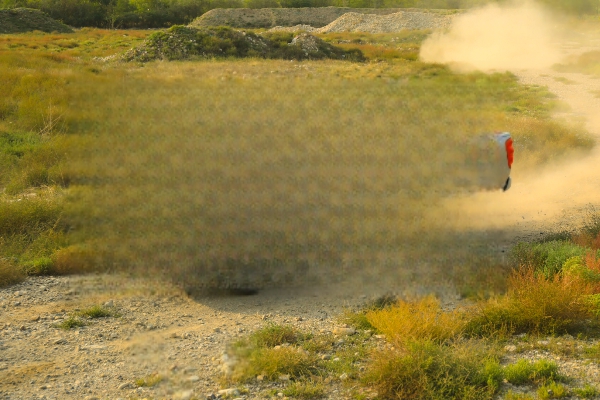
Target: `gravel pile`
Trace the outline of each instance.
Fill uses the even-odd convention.
[[[316,30],[318,33],[341,32],[355,32],[384,33],[395,32],[407,29],[416,30],[436,29],[449,27],[452,22],[455,15],[445,15],[436,13],[422,12],[400,12],[388,15],[378,15],[364,14],[349,12],[324,27]]]
[[[293,26],[277,26],[270,29],[269,32],[295,32],[302,31],[310,33],[351,32],[382,33],[386,33],[395,32],[407,29],[412,30],[431,30],[449,27],[453,20],[457,14],[445,14],[433,12],[402,11],[386,15],[380,15],[351,12],[346,13],[324,27],[318,28],[304,24],[300,24]]]
[[[273,8],[251,9],[244,8],[222,9],[214,9],[209,11],[193,21],[189,26],[229,26],[237,28],[270,28],[276,26],[292,26],[300,24],[308,25],[314,27],[322,27],[332,22],[344,14],[350,12],[369,14],[376,14],[383,15],[397,12],[403,10],[395,8],[365,8],[359,9],[344,7],[308,7],[304,8]]]

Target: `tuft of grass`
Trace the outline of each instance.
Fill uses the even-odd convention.
[[[309,376],[317,370],[317,358],[301,348],[294,346],[283,346],[275,348],[259,348],[250,353],[248,367],[238,379],[245,380],[252,379],[258,375],[262,375],[269,380],[276,380],[282,375],[288,375],[294,379],[304,376]]]
[[[10,259],[4,258],[0,258],[0,288],[18,283],[24,280],[26,276],[20,267],[19,269]],[[0,237],[0,244],[2,240]]]
[[[99,305],[95,305],[88,308],[81,310],[76,313],[77,316],[93,319],[97,318],[114,317],[118,316],[115,311]]]
[[[509,382],[515,385],[532,384],[530,383],[540,384],[544,384],[547,382],[556,380],[562,377],[558,373],[558,367],[556,363],[544,359],[533,362],[524,359],[520,359],[515,363],[505,366],[503,372],[505,379]]]
[[[574,394],[581,398],[588,399],[594,398],[600,395],[600,391],[595,387],[588,384],[581,388],[575,388],[572,390]]]
[[[366,317],[370,324],[389,338],[392,342],[400,342],[420,339],[442,342],[453,338],[462,332],[465,323],[462,312],[445,311],[440,308],[439,300],[432,296],[413,302],[399,300],[395,305],[379,310],[368,311]]]
[[[157,385],[165,379],[163,376],[157,373],[154,373],[138,379],[135,382],[136,386],[141,387],[153,387]]]
[[[492,399],[497,391],[502,379],[502,371],[494,352],[487,348],[480,342],[469,342],[447,346],[428,341],[409,342],[405,347],[391,351],[380,351],[375,354],[364,379],[365,383],[374,387],[382,398],[421,399]]]
[[[325,386],[322,382],[318,381],[306,380],[299,381],[293,382],[282,391],[284,396],[307,400],[312,399],[319,399],[325,397]]]
[[[563,385],[552,381],[540,386],[537,390],[537,394],[539,398],[544,400],[547,399],[554,399],[568,397],[569,393],[568,389]]]
[[[70,317],[66,319],[60,323],[55,325],[57,327],[66,330],[72,329],[73,328],[82,327],[86,325],[84,321],[83,321],[79,318],[75,316],[70,316]]]
[[[284,344],[296,344],[301,337],[300,332],[294,327],[287,325],[270,324],[265,327],[258,330],[250,336],[250,340],[256,347],[273,347]]]

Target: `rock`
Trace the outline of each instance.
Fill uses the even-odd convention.
[[[238,389],[236,388],[229,388],[227,389],[223,389],[218,391],[218,395],[221,396],[236,396],[240,394]]]
[[[188,377],[188,381],[193,382],[198,382],[200,379],[200,377],[196,375],[195,375]]]
[[[343,373],[343,374],[339,376],[339,379],[343,381],[347,380],[348,379],[348,375],[347,373]]]
[[[517,346],[515,345],[506,345],[504,348],[505,351],[510,352],[515,352],[517,348]]]
[[[13,304],[13,306],[20,306],[21,304],[21,302],[19,301],[15,301]]]
[[[57,345],[62,344],[66,344],[67,342],[67,340],[63,338],[56,338],[53,340],[53,344]]]
[[[331,358],[331,356],[327,354],[323,355],[321,357],[322,360],[330,360]]]
[[[178,393],[175,395],[175,399],[182,400],[189,400],[192,398],[193,394],[193,390],[186,390],[188,391],[183,391]]]
[[[112,299],[104,303],[104,306],[107,307],[114,307],[114,302]]]
[[[343,335],[352,335],[356,333],[356,331],[354,328],[350,327],[338,327],[333,330],[334,335],[342,336]]]
[[[265,375],[259,375],[256,377],[257,381],[263,381],[265,377],[263,376]]]
[[[29,320],[32,322],[36,322],[40,320],[40,316],[38,315],[33,317]]]
[[[118,388],[119,390],[130,389],[134,388],[134,386],[133,384],[129,382],[125,382],[118,386]]]
[[[279,376],[279,380],[284,381],[289,381],[290,379],[290,375],[288,374],[283,374]]]

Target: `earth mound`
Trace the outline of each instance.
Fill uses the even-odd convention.
[[[344,50],[327,43],[320,39],[305,33],[295,36],[291,33],[267,33],[263,36],[248,32],[240,31],[225,27],[209,28],[199,28],[180,26],[174,26],[165,31],[157,32],[149,36],[141,46],[128,51],[122,56],[122,60],[144,62],[155,60],[180,60],[192,57],[237,57],[241,58],[254,57],[276,59],[293,59],[297,60],[312,59],[343,59],[353,61],[364,61],[364,57],[361,51],[357,49]]]
[[[46,32],[72,33],[73,29],[51,18],[46,14],[39,10],[26,8],[16,8],[14,9],[6,9],[0,10],[0,34],[22,33],[36,30]]]
[[[200,27],[217,26],[228,26],[236,28],[271,28],[277,26],[309,25],[313,27],[322,27],[332,22],[346,13],[351,12],[366,14],[377,14],[382,15],[394,13],[401,11],[401,9],[394,8],[380,9],[371,8],[357,9],[345,7],[309,7],[305,8],[272,8],[252,9],[238,8],[226,9],[218,8],[209,11],[193,21],[190,26]]]

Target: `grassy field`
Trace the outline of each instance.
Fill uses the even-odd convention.
[[[37,34],[0,36],[1,79],[10,94],[1,100],[1,120],[4,206],[20,210],[46,204],[53,217],[38,224],[38,215],[23,211],[25,219],[1,221],[3,269],[39,273],[65,273],[96,269],[117,269],[164,272],[175,279],[196,286],[260,286],[291,281],[308,268],[317,275],[366,265],[398,268],[420,244],[443,239],[451,227],[438,227],[428,214],[440,199],[458,192],[480,188],[465,160],[464,147],[476,133],[511,130],[519,147],[516,175],[531,170],[548,158],[593,145],[584,133],[551,121],[549,115],[555,100],[543,88],[519,86],[512,74],[453,74],[446,67],[414,60],[426,31],[394,35],[334,34],[321,36],[328,42],[362,50],[368,62],[202,59],[185,62],[119,63],[114,58],[150,33],[138,31],[105,31],[85,29],[71,35]]]

